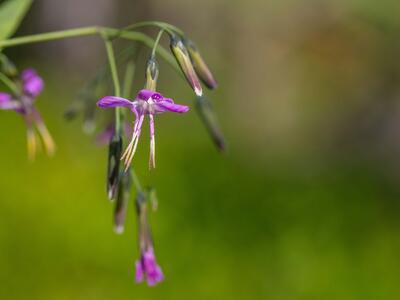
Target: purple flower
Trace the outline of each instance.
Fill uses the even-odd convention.
[[[146,251],[142,252],[140,258],[136,261],[135,268],[136,269],[135,274],[135,281],[138,283],[142,282],[146,278],[147,283],[149,286],[153,286],[158,283],[162,281],[164,278],[163,272],[157,263],[156,260],[153,249],[154,248],[150,247]]]
[[[35,155],[38,141],[34,128],[35,125],[42,139],[48,154],[51,155],[55,152],[55,145],[53,140],[38,111],[34,106],[34,102],[43,89],[44,83],[42,79],[34,69],[25,69],[20,76],[20,80],[22,87],[21,95],[16,96],[6,93],[0,92],[0,109],[5,110],[13,110],[22,115],[27,127],[27,133],[28,155],[30,159],[33,159]]]
[[[97,104],[100,108],[127,107],[134,113],[136,117],[133,129],[132,138],[127,148],[121,158],[125,160],[125,170],[128,169],[135,153],[140,135],[145,115],[149,115],[150,125],[150,157],[149,162],[150,168],[155,166],[155,148],[154,125],[154,115],[169,111],[177,113],[184,113],[189,110],[189,106],[175,104],[172,99],[166,98],[159,93],[150,90],[142,89],[137,95],[136,99],[133,101],[123,98],[112,96],[106,96],[99,100]]]
[[[23,88],[23,92],[27,95],[31,96],[32,98],[33,99],[39,95],[43,89],[44,85],[44,83],[42,79],[37,73],[34,69],[30,68],[29,69],[25,69],[21,74],[21,79]]]
[[[0,92],[0,109],[5,110],[15,110],[21,107],[19,101],[13,100],[12,96],[10,94],[2,92]]]
[[[158,283],[164,279],[163,273],[156,261],[151,233],[150,225],[148,221],[148,203],[149,201],[142,192],[138,192],[136,199],[136,209],[138,224],[138,236],[140,248],[140,258],[136,261],[135,268],[135,281],[140,284],[145,278],[149,286],[152,286]]]

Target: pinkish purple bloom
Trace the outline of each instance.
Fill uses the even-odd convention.
[[[109,96],[104,97],[97,102],[98,107],[103,108],[124,107],[128,108],[134,113],[136,117],[133,129],[132,138],[127,148],[121,158],[125,160],[125,169],[128,169],[135,153],[140,135],[145,115],[149,115],[150,125],[150,161],[149,159],[150,168],[155,166],[155,148],[154,125],[154,115],[169,111],[177,113],[184,113],[188,111],[190,107],[183,105],[175,104],[172,99],[163,97],[161,94],[150,90],[142,89],[137,95],[136,99],[132,101],[121,97]]]
[[[135,268],[135,281],[139,283],[146,279],[148,285],[152,286],[160,282],[164,279],[163,273],[160,267],[157,263],[155,257],[153,244],[151,234],[150,225],[148,221],[148,205],[149,201],[142,192],[139,192],[136,199],[136,209],[138,221],[138,234],[140,249],[140,258],[136,261]]]
[[[37,97],[43,89],[44,85],[42,78],[38,75],[34,69],[26,69],[21,74],[19,78],[22,86],[22,91],[20,95],[16,96],[6,93],[0,92],[0,109],[5,110],[13,110],[22,115],[27,127],[27,133],[28,155],[30,159],[34,158],[36,152],[38,141],[34,128],[35,125],[45,145],[46,150],[49,155],[53,155],[55,148],[55,144],[37,109],[35,108],[34,103]]]
[[[19,101],[13,100],[12,96],[10,94],[2,92],[0,92],[0,109],[5,110],[16,110],[21,107]]]
[[[142,282],[145,277],[149,286],[153,286],[158,283],[162,281],[164,278],[163,272],[157,263],[152,246],[149,249],[141,253],[141,257],[136,261],[135,268],[135,281],[138,283]]]
[[[23,92],[27,95],[32,97],[33,99],[39,95],[43,89],[44,85],[44,83],[42,79],[37,73],[34,69],[30,68],[29,69],[25,69],[21,74],[21,79],[23,88]]]

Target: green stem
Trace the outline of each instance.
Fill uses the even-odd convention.
[[[120,30],[119,29],[91,26],[93,27],[86,27],[59,31],[46,33],[14,38],[0,41],[0,49],[8,47],[34,43],[77,37],[96,35],[104,35],[111,39],[117,37],[129,40],[139,41],[149,48],[152,48],[155,42],[152,38],[140,32]],[[159,46],[157,49],[157,54],[161,56],[165,60],[177,71],[180,72],[179,68],[175,61],[174,57],[163,47]]]
[[[19,91],[17,87],[14,82],[7,77],[7,76],[2,73],[0,73],[0,81],[1,81],[11,90],[14,95],[18,95],[19,93]]]
[[[152,53],[152,55],[150,56],[154,57],[155,55],[156,50],[162,35],[164,31],[164,29],[161,29],[158,34],[153,46]]]
[[[123,88],[123,97],[125,98],[129,98],[131,94],[131,89],[135,71],[135,64],[134,60],[130,60],[127,65],[125,72]],[[142,192],[142,188],[138,177],[133,167],[131,165],[130,169],[133,185],[134,183],[137,192],[140,193]]]
[[[145,22],[140,22],[124,27],[123,30],[130,30],[142,27],[151,26],[155,26],[165,30],[166,31],[171,34],[175,32],[182,36],[184,35],[184,32],[180,29],[175,26],[172,25],[164,22],[152,21],[143,21]]]
[[[132,178],[132,180],[135,186],[138,193],[142,193],[143,191],[142,187],[141,186],[139,179],[136,173],[133,168],[132,166],[130,169],[130,170]]]
[[[135,63],[132,59],[131,61],[129,61],[126,67],[124,79],[123,90],[123,97],[125,98],[129,98],[131,95],[131,91],[132,83],[134,78],[135,68]]]
[[[75,37],[93,35],[99,33],[99,27],[91,26],[93,27],[87,27],[65,30],[52,32],[32,35],[28,36],[14,38],[6,40],[0,41],[0,48],[8,47],[31,43],[41,42],[60,39]]]
[[[115,56],[113,48],[112,43],[108,38],[108,37],[104,35],[103,38],[105,44],[109,65],[114,87],[114,92],[115,96],[120,97],[121,95],[120,88],[120,84],[116,65]],[[119,107],[115,107],[115,131],[119,134],[121,134],[121,112]]]

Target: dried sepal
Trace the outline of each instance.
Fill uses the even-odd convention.
[[[200,97],[196,97],[196,108],[199,115],[203,123],[207,129],[214,143],[219,151],[224,151],[226,147],[225,140],[224,136],[220,128],[216,115],[210,102],[205,96]]]
[[[107,180],[107,190],[108,198],[111,200],[115,199],[116,194],[119,181],[120,177],[120,159],[122,151],[122,137],[115,133],[109,145],[108,159]]]

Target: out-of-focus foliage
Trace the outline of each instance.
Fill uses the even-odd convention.
[[[53,159],[41,157],[32,165],[26,161],[24,127],[18,115],[0,111],[0,183],[0,299],[180,299],[255,299],[398,300],[400,271],[400,83],[399,2],[392,0],[327,0],[219,1],[147,0],[142,2],[102,0],[68,1],[41,0],[36,2],[21,31],[43,31],[90,24],[112,25],[123,20],[123,25],[142,19],[161,19],[181,26],[196,42],[220,83],[212,100],[230,149],[223,157],[215,150],[195,113],[191,91],[167,65],[160,61],[159,90],[180,103],[191,104],[191,112],[177,118],[162,114],[157,121],[157,170],[148,173],[148,130],[144,130],[134,164],[144,184],[156,185],[159,209],[151,217],[157,258],[166,276],[165,282],[152,289],[134,283],[134,262],[138,255],[133,200],[129,203],[125,233],[120,237],[113,232],[113,212],[105,191],[107,149],[95,147],[90,136],[83,135],[79,122],[66,123],[61,116],[80,88],[104,62],[104,48],[100,41],[82,39],[9,49],[5,52],[19,61],[19,67],[31,65],[42,71],[47,86],[37,104],[57,142],[59,151]],[[146,55],[136,68],[137,76],[132,92],[143,86]],[[131,15],[144,7],[149,10],[135,20]],[[107,12],[116,18],[106,18]]]
[[[30,6],[31,6],[32,0],[8,0],[3,2],[0,6],[0,40],[4,39],[10,36],[15,32],[23,18],[27,12]]]

